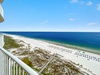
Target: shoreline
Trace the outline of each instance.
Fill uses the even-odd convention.
[[[85,48],[77,46],[68,44],[65,44],[53,41],[41,39],[35,38],[25,37],[28,38],[33,39],[46,42],[60,46],[67,47],[65,48],[70,48],[74,50],[78,50],[87,52],[95,54],[100,55],[100,51],[95,50],[94,52],[94,49],[87,48],[83,47]],[[24,37],[26,36],[22,36],[20,37]],[[19,34],[18,36],[20,36]]]
[[[100,51],[99,50],[86,47],[82,47],[82,46],[75,45],[64,43],[57,42],[55,41],[42,39],[29,37],[25,36],[17,35],[16,36],[24,37],[28,38],[42,41],[47,42],[53,44],[54,44],[68,48],[75,49],[75,50],[79,50],[89,52],[95,54],[100,55]],[[12,34],[7,34],[10,35],[14,35]],[[3,34],[5,34],[4,32]]]
[[[38,40],[33,38],[26,37],[15,35],[7,34],[3,34],[11,37],[13,37],[11,38],[22,40],[27,43],[31,45],[32,49],[30,50],[32,50],[36,47],[38,47],[45,50],[50,51],[52,53],[57,53],[62,56],[63,56],[64,59],[67,59],[72,61],[76,63],[77,64],[83,65],[84,68],[88,70],[88,69],[92,71],[94,74],[98,75],[99,74],[100,62],[100,55],[99,55],[92,53],[84,51],[77,49],[78,50],[69,48],[63,46],[57,45],[53,43],[47,42],[42,40]]]
[[[46,42],[57,45],[62,46],[68,48],[70,48],[74,50],[75,48],[75,50],[79,50],[89,52],[95,54],[100,55],[100,51],[95,50],[94,52],[94,49],[87,48],[83,47],[85,48],[77,46],[68,44],[65,44],[57,42],[46,40],[42,39],[30,38],[32,39],[41,40],[45,42]]]

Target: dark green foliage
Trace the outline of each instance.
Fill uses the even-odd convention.
[[[7,49],[12,48],[16,48],[20,47],[20,45],[16,43],[16,41],[10,37],[5,35],[4,36],[4,41],[5,43],[4,48]]]
[[[22,60],[25,64],[26,64],[32,68],[33,64],[32,66],[32,62],[27,58],[29,57],[27,57]]]

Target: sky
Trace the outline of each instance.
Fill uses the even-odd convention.
[[[73,32],[100,32],[100,0],[4,0],[2,6],[4,10],[4,15],[5,21],[2,23],[0,23],[0,31],[56,31]]]

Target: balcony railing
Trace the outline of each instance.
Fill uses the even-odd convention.
[[[28,66],[15,56],[10,53],[6,50],[4,48],[0,47],[0,56],[2,56],[2,58],[0,60],[0,65],[1,63],[0,68],[2,69],[2,73],[1,71],[0,75],[39,75],[39,74]]]

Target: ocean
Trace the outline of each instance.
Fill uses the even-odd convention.
[[[31,38],[39,39],[53,42],[62,44],[66,45],[70,45],[74,47],[74,46],[77,47],[90,49],[94,52],[97,51],[95,52],[100,52],[100,32],[2,32],[4,33],[16,35],[18,35]]]

